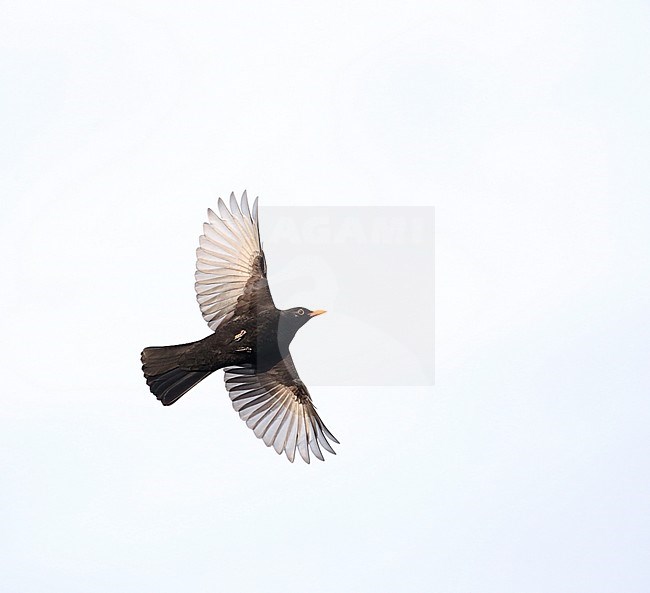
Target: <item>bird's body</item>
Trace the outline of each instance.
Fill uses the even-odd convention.
[[[175,346],[146,348],[143,352],[145,365],[150,365],[165,352],[176,355],[175,363],[178,368],[188,371],[204,371],[213,372],[228,366],[252,364],[259,370],[268,369],[280,361],[288,352],[288,344],[281,345],[275,337],[279,323],[280,311],[276,309],[268,309],[260,312],[256,317],[249,314],[239,315],[226,322],[213,333],[198,341]],[[163,404],[168,405],[174,402],[164,399]]]
[[[219,201],[220,219],[209,209],[210,223],[205,225],[200,247],[197,251],[197,298],[204,316],[215,332],[198,341],[174,346],[144,348],[142,355],[143,371],[151,391],[165,405],[170,405],[214,371],[224,368],[226,383],[233,405],[256,435],[292,461],[297,448],[305,461],[309,462],[309,448],[319,459],[323,459],[319,444],[334,454],[327,438],[338,442],[320,420],[307,389],[298,376],[289,351],[289,346],[298,329],[311,318],[324,312],[300,308],[278,310],[273,302],[266,277],[266,263],[259,238],[256,201],[251,215],[245,192],[240,207],[232,194],[230,211]]]

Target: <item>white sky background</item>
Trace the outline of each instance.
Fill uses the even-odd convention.
[[[649,469],[649,188],[650,10],[645,2],[179,3],[4,2],[0,24],[1,126],[2,408],[0,415],[0,590],[16,592],[370,592],[505,593],[646,592],[650,586]],[[290,464],[259,443],[232,410],[218,372],[169,409],[150,396],[140,372],[139,353],[144,345],[185,342],[207,335],[193,293],[194,252],[206,210],[221,195],[247,188],[265,207],[297,205],[436,206],[436,388],[312,387],[312,394],[325,421],[342,443],[326,463]],[[301,331],[292,350],[304,380],[310,385],[309,364],[328,358],[323,344],[334,311]],[[274,289],[276,303],[328,308],[315,293],[300,304]]]

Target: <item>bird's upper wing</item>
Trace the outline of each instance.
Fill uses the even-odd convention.
[[[204,223],[204,233],[200,238],[200,245],[197,251],[197,258],[195,278],[195,288],[202,315],[212,330],[216,330],[220,323],[237,312],[252,306],[261,307],[274,306],[266,278],[266,265],[259,234],[258,201],[256,197],[251,211],[248,204],[247,195],[244,191],[240,207],[233,193],[230,197],[230,211],[220,197],[218,204],[219,215],[208,209],[209,222]]]
[[[325,426],[317,413],[307,389],[298,376],[290,355],[287,356],[268,371],[257,373],[253,365],[225,367],[225,383],[234,408],[258,438],[262,439],[267,446],[273,446],[278,454],[284,452],[292,463],[297,449],[305,462],[310,463],[309,448],[319,460],[324,460],[319,444],[330,453],[336,454],[328,440],[339,442]]]

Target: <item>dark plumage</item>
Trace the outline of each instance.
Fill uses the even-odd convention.
[[[338,443],[319,417],[306,387],[299,378],[289,351],[289,346],[296,333],[306,322],[325,311],[312,311],[302,306],[282,311],[275,307],[267,281],[265,257],[261,247],[256,198],[251,213],[245,191],[240,206],[232,193],[229,210],[220,198],[218,205],[220,217],[208,209],[209,223],[205,223],[197,254],[196,293],[202,313],[214,333],[199,341],[175,346],[145,348],[141,356],[143,371],[151,391],[165,405],[170,405],[214,371],[224,368],[226,386],[235,409],[259,438],[293,461],[296,449],[308,464],[310,459],[309,451],[322,460],[321,447],[334,454],[328,439]]]

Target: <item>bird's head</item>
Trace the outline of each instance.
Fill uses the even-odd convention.
[[[301,327],[311,319],[326,312],[325,310],[311,310],[304,307],[296,307],[285,310],[281,310],[280,315],[278,333],[290,341]]]

